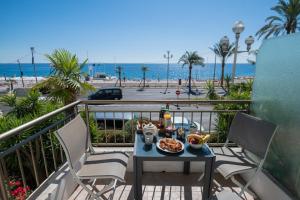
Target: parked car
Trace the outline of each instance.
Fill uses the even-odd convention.
[[[122,129],[123,127],[123,122],[124,124],[128,121],[134,119],[138,118],[137,117],[136,115],[131,113],[132,112],[95,112],[95,118],[98,124],[98,126],[100,129],[104,129],[106,126],[106,129],[114,129],[112,128],[118,129]]]
[[[96,92],[88,96],[88,99],[91,100],[118,100],[122,99],[122,90],[119,88],[103,88],[105,89],[100,89]]]
[[[173,125],[174,123],[175,128],[178,128],[183,127],[185,130],[190,131],[198,131],[202,132],[204,131],[204,127],[200,125],[200,123],[193,121],[188,120],[186,117],[183,117],[175,116],[173,122],[173,117],[171,118]]]

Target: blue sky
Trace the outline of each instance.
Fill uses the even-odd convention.
[[[241,37],[241,49],[245,49],[244,40],[247,36],[252,35],[263,25],[266,17],[272,14],[270,8],[277,3],[277,0],[28,0],[24,1],[18,0],[0,0],[0,63],[15,62],[20,57],[22,62],[30,62],[30,46],[34,46],[37,52],[36,57],[37,62],[46,62],[43,54],[52,52],[55,48],[65,48],[77,54],[82,60],[88,56],[90,62],[111,62],[160,63],[165,62],[163,55],[166,50],[170,50],[174,56],[171,62],[177,62],[180,56],[187,50],[196,51],[209,62],[213,62],[213,55],[208,48],[218,41],[222,36],[227,35],[233,41],[232,25],[237,20],[242,20],[245,24],[246,28]],[[247,55],[239,55],[239,62],[245,62]],[[258,48],[262,42],[257,40],[253,48]]]

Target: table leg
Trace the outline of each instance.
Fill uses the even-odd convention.
[[[184,174],[189,174],[190,172],[190,161],[184,161]]]
[[[134,166],[134,196],[135,200],[142,200],[142,163],[143,163],[138,157],[134,156],[133,159],[134,163],[133,168]]]
[[[202,198],[204,200],[209,200],[212,194],[213,181],[214,169],[215,157],[213,157],[208,159],[205,162],[205,166],[203,187],[203,191]]]

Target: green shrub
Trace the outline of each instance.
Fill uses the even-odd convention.
[[[215,100],[218,99],[218,95],[216,93],[213,82],[209,80],[210,81],[206,81],[206,86],[205,86],[208,91],[206,95],[207,98],[211,100]]]
[[[231,100],[250,100],[251,98],[252,87],[253,81],[247,81],[246,83],[242,83],[236,84],[230,86],[229,85],[230,89],[226,97],[226,99]],[[225,142],[229,131],[229,128],[233,119],[236,113],[232,112],[227,112],[225,113],[219,113],[217,114],[216,123],[216,130],[218,135],[218,139],[217,142]],[[249,110],[249,105],[247,104],[219,104],[214,107],[214,110]]]

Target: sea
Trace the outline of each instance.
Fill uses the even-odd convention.
[[[116,64],[108,63],[100,63],[94,64],[86,64],[82,70],[82,71],[92,76],[98,73],[104,73],[109,76],[113,77],[117,76],[116,71],[116,66],[121,66],[122,70],[122,79],[124,76],[126,80],[141,80],[143,73],[141,69],[142,66],[147,66],[148,70],[146,73],[146,79],[157,80],[167,80],[167,64],[153,64],[121,63]],[[0,77],[20,77],[20,67],[24,77],[34,77],[34,69],[32,63],[21,63],[19,68],[19,65],[14,63],[2,63],[0,66]],[[204,66],[200,66],[194,65],[192,71],[192,75],[193,79],[198,80],[205,80],[212,79],[214,72],[215,67],[215,75],[216,79],[220,78],[221,74],[221,64],[216,64],[216,69],[214,63],[209,63]],[[188,66],[183,66],[179,64],[169,64],[169,79],[172,80],[183,79],[187,79],[188,75]],[[253,77],[255,74],[255,65],[251,64],[237,64],[236,71],[236,77]],[[36,72],[38,77],[48,77],[51,72],[51,67],[49,63],[36,63]],[[232,64],[226,64],[225,69],[225,74],[231,74],[232,70]]]

